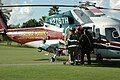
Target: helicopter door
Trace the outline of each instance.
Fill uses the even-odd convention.
[[[100,38],[100,28],[96,28],[95,38],[98,39]]]
[[[115,40],[114,39],[113,36],[113,32],[117,30],[114,28],[105,28],[105,34],[107,39],[111,41]]]

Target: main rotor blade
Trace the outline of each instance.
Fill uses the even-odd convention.
[[[79,7],[76,5],[2,5],[4,6],[0,6],[1,7],[50,7],[54,6],[63,7]]]
[[[97,7],[98,9],[102,9],[111,10],[115,10],[120,11],[120,9],[108,8],[101,7]]]

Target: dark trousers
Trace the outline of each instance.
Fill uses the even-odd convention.
[[[84,64],[84,57],[86,53],[87,55],[88,64],[91,64],[91,59],[90,55],[91,51],[89,50],[81,50],[81,64]]]
[[[78,56],[77,48],[75,47],[71,47],[73,48],[69,48],[68,51],[70,55],[70,60],[74,62],[77,58],[78,57],[77,54]]]

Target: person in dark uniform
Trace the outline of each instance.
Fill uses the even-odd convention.
[[[81,33],[82,29],[80,25],[78,26],[77,26],[76,30],[76,34],[78,38],[78,42],[81,36]],[[77,55],[78,53],[77,57],[77,61],[80,62],[81,51],[80,48],[80,43],[78,43],[79,47],[78,45]]]
[[[89,38],[86,34],[86,30],[87,29],[83,30],[81,37],[79,40],[81,47],[81,64],[84,64],[84,55],[87,54],[88,64],[91,64],[91,59],[90,55],[91,51],[91,43]]]
[[[78,44],[78,38],[75,32],[75,28],[71,28],[70,30],[69,28],[70,34],[67,40],[67,44],[69,56],[70,64],[73,65],[74,64],[76,59],[77,59],[77,50],[79,45]]]
[[[91,48],[89,49],[91,49],[91,53],[94,52],[94,49],[93,46],[94,48],[93,43],[96,41],[93,39],[93,35],[92,31],[88,31],[88,28],[87,30],[86,28],[85,33],[88,37],[91,44]]]
[[[81,36],[81,34],[82,28],[79,26],[76,28],[76,34],[78,38],[79,40]]]

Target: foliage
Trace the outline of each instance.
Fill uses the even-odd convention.
[[[30,27],[34,27],[43,26],[45,21],[46,16],[42,16],[39,20],[40,21],[34,20],[36,19],[31,19],[23,23],[22,26],[24,28]],[[55,6],[54,6],[51,8],[50,9],[48,12],[49,17],[50,16],[55,14],[59,12],[59,7]],[[15,28],[19,28],[21,26],[19,24],[15,26]]]
[[[39,20],[39,25],[44,25],[45,20],[46,16],[42,16]]]
[[[23,23],[22,27],[26,27],[24,28],[29,27],[35,27],[44,25],[45,20],[46,16],[42,16],[39,20],[39,21],[34,20],[36,19],[31,19],[24,23]],[[53,8],[49,8],[51,9],[47,12],[49,12],[48,15],[50,16],[55,14],[59,12],[59,7],[55,6],[51,7]]]
[[[23,23],[23,26],[24,28],[29,27],[35,27],[39,26],[38,22],[36,21],[38,20],[32,19],[28,20],[27,22]]]
[[[51,7],[53,8],[49,8],[51,9],[47,12],[49,12],[48,15],[50,16],[55,14],[59,12],[59,7],[55,6]]]
[[[7,35],[3,33],[1,34],[0,35],[0,40],[3,41],[1,42],[6,41],[7,45],[11,45],[12,41],[11,40],[8,36],[5,36]]]
[[[20,28],[20,23],[16,25],[11,24],[9,25],[11,29],[18,28]]]

